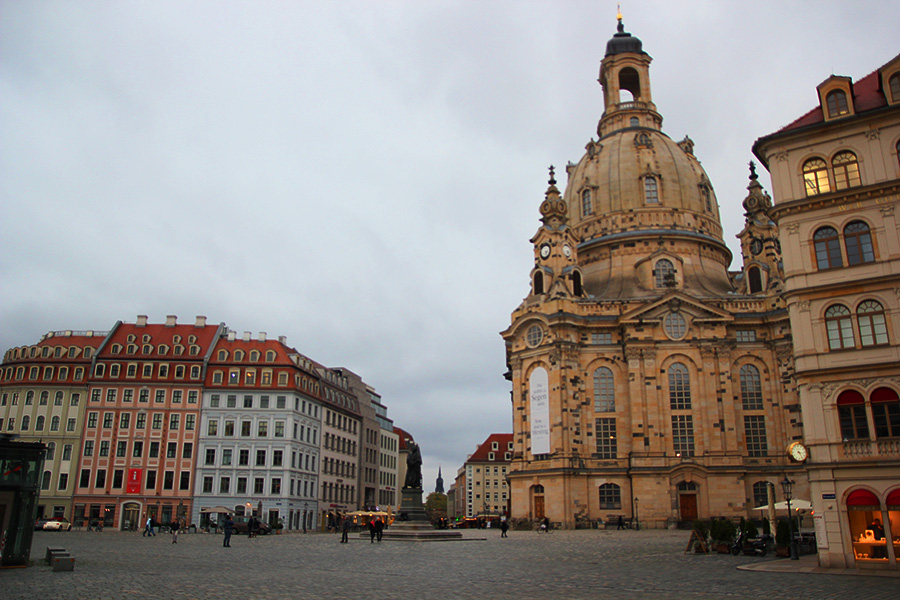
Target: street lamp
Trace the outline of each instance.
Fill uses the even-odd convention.
[[[796,543],[793,531],[792,515],[791,510],[792,487],[795,482],[788,479],[785,474],[785,478],[780,482],[782,487],[784,496],[787,503],[789,531],[791,539],[790,544],[790,556],[791,560],[799,560]]]

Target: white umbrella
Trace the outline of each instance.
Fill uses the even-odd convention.
[[[791,499],[791,510],[811,510],[812,506],[810,501],[802,499]],[[774,506],[775,510],[786,510],[788,507],[787,501],[783,501],[775,504]],[[766,510],[770,509],[768,504],[752,509],[755,510]]]

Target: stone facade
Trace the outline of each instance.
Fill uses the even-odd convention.
[[[802,469],[788,460],[787,444],[802,437],[787,309],[779,295],[783,283],[777,239],[766,212],[772,207],[753,174],[745,203],[748,223],[740,236],[747,249],[741,272],[728,272],[731,254],[724,243],[715,193],[688,137],[675,143],[660,129],[662,121],[650,94],[649,56],[620,23],[601,63],[600,78],[605,104],[596,140],[591,139],[581,160],[566,167],[568,182],[563,194],[557,189],[554,171],[540,209],[542,225],[532,240],[535,261],[529,295],[513,313],[510,327],[504,331],[513,401],[513,454],[509,476],[512,519],[538,519],[545,516],[561,527],[575,527],[620,516],[637,518],[646,525],[663,527],[707,516],[757,516],[751,509],[766,502],[766,487],[791,472],[798,497],[809,492]]]
[[[859,81],[833,75],[817,87],[821,104],[783,129],[757,140],[753,150],[771,173],[775,206],[772,212],[784,252],[785,292],[794,338],[793,353],[801,404],[810,483],[816,523],[820,563],[824,566],[855,566],[897,569],[900,552],[900,307],[900,227],[897,214],[900,195],[900,55]],[[882,521],[889,544],[859,542],[876,518]]]

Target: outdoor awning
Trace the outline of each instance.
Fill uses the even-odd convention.
[[[802,499],[791,499],[791,510],[811,510],[812,506],[810,501]],[[775,504],[774,506],[775,510],[787,510],[788,506],[786,500]],[[768,504],[752,509],[755,510],[766,510],[770,509]]]
[[[234,511],[223,506],[216,506],[214,507],[210,507],[202,508],[199,512],[209,514],[216,513],[221,513],[234,514]]]

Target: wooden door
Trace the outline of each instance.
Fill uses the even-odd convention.
[[[543,519],[545,515],[544,496],[534,496],[534,519]]]
[[[698,518],[697,501],[697,496],[694,494],[681,494],[679,496],[680,516],[683,521],[692,521]]]

